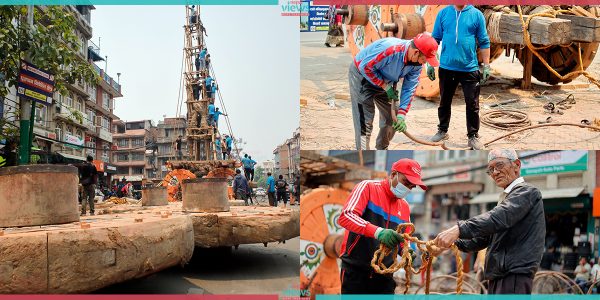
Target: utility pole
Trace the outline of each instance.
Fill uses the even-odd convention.
[[[35,112],[35,101],[31,101],[19,96],[21,113],[20,116],[20,135],[19,158],[19,165],[28,164],[30,161],[30,154],[33,132],[33,123]],[[29,30],[33,30],[34,20],[34,5],[27,5],[27,23],[29,26]],[[28,63],[30,61],[30,57],[27,55],[25,59]]]

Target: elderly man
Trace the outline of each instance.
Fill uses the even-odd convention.
[[[491,150],[488,156],[488,173],[499,187],[504,189],[501,195],[497,206],[490,211],[461,222],[451,228],[438,234],[435,241],[438,246],[446,248],[455,243],[461,251],[468,252],[478,251],[488,247],[485,265],[485,278],[489,280],[488,294],[531,294],[533,278],[539,267],[544,249],[545,227],[544,208],[540,191],[535,187],[525,182],[520,175],[521,162],[514,150]]]
[[[337,223],[347,230],[345,234],[341,249],[342,254],[341,258],[342,262],[341,270],[342,294],[393,294],[396,286],[392,274],[382,275],[374,272],[370,264],[374,254],[381,242],[391,248],[402,242],[402,238],[394,229],[400,224],[410,222],[410,209],[408,204],[404,199],[414,187],[419,186],[423,189],[427,188],[421,180],[421,167],[416,161],[409,159],[401,159],[392,165],[389,178],[381,181],[367,180],[358,183],[348,198]],[[386,266],[392,265],[393,255],[388,255],[383,261]]]

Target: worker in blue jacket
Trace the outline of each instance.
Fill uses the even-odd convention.
[[[438,116],[439,120],[438,131],[430,140],[437,142],[448,138],[448,132],[451,114],[451,105],[454,94],[459,83],[461,84],[466,104],[466,116],[468,143],[469,147],[475,150],[482,149],[483,145],[479,140],[478,132],[480,127],[479,108],[479,102],[480,86],[489,79],[491,70],[489,65],[490,55],[490,43],[486,28],[486,23],[482,12],[470,5],[451,5],[441,10],[437,15],[432,35],[438,43],[441,42],[441,53],[439,70],[440,104],[438,110]],[[435,80],[435,73],[434,66],[427,66],[427,75],[431,80]],[[477,53],[478,47],[483,61],[483,70],[480,71]]]
[[[376,106],[380,113],[379,131],[376,142],[376,149],[386,150],[396,131],[406,131],[405,117],[410,107],[413,96],[418,84],[422,66],[426,61],[437,67],[438,63],[436,56],[438,44],[430,35],[425,33],[417,35],[413,40],[406,40],[395,38],[382,38],[372,43],[357,54],[350,66],[349,73],[349,82],[355,133],[356,149],[370,150],[369,146]],[[399,79],[403,79],[400,98],[396,89]],[[395,104],[399,99],[399,105]]]

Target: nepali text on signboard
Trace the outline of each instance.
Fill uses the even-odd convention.
[[[17,92],[18,95],[27,99],[48,105],[52,104],[52,98],[54,90],[55,80],[54,75],[42,70],[27,62],[21,60],[21,65],[19,74]]]

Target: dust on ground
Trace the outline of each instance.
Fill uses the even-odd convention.
[[[303,150],[355,149],[354,132],[348,88],[348,68],[352,60],[348,47],[328,48],[324,46],[326,33],[301,33],[301,99],[305,100],[307,105],[301,105],[301,146]],[[594,84],[582,89],[588,82],[581,76],[564,87],[579,87],[581,88],[557,90],[532,78],[534,89],[527,92],[518,88],[518,81],[522,76],[523,67],[516,58],[502,56],[491,63],[493,77],[481,88],[480,103],[480,116],[497,109],[509,109],[521,111],[527,114],[533,125],[546,121],[549,116],[552,122],[579,123],[584,119],[591,120],[600,119],[600,91]],[[600,149],[600,132],[572,126],[560,126],[528,130],[490,144],[488,148],[509,148],[534,150],[553,149]],[[415,96],[407,118],[407,127],[409,132],[418,138],[427,139],[436,133],[438,124],[437,109],[439,100],[426,100]],[[462,148],[467,147],[465,106],[460,85],[453,100],[448,145],[452,147]],[[440,149],[439,147],[417,144],[402,134],[397,132],[388,149]],[[573,94],[577,102],[560,114],[546,112],[543,105],[549,102],[557,102],[566,98],[569,94]],[[479,133],[482,143],[508,133],[508,131],[491,128],[481,124]],[[596,78],[600,77],[600,58],[596,57],[593,63],[586,69]],[[378,127],[378,118],[376,115],[370,147],[374,148]],[[496,107],[489,106],[512,98],[520,101]]]

